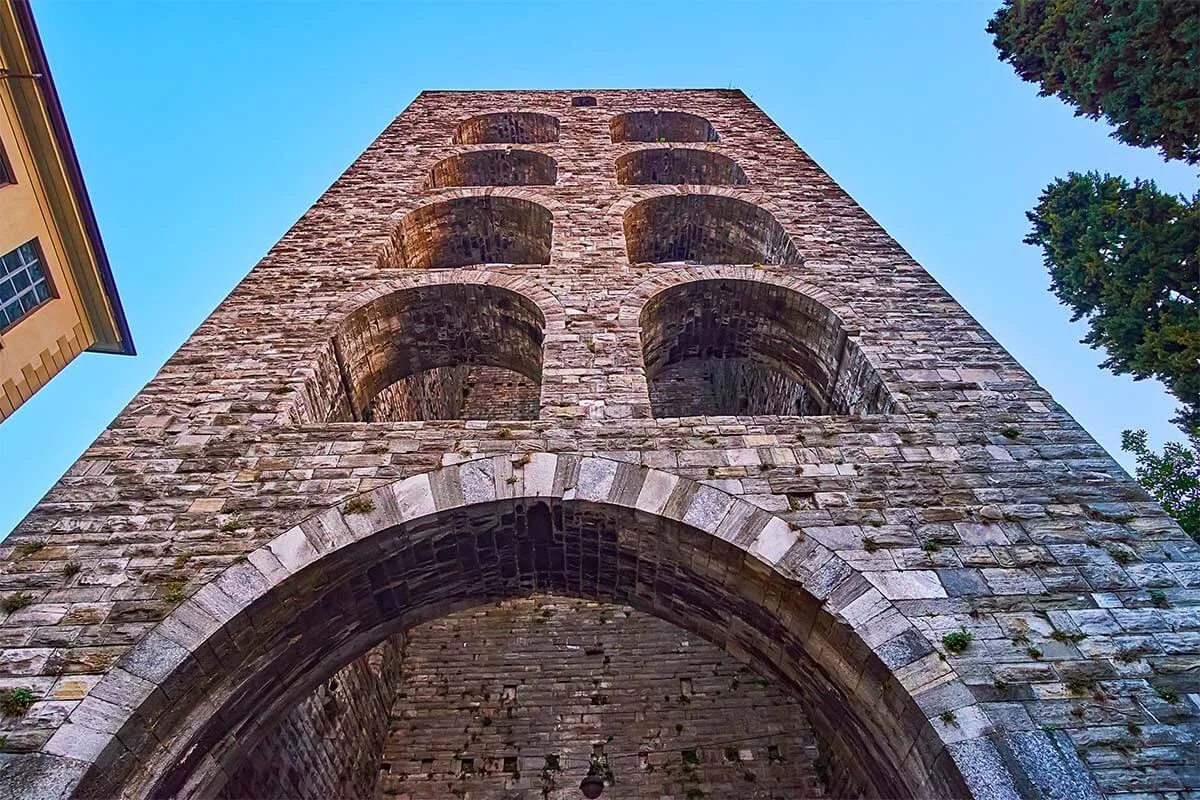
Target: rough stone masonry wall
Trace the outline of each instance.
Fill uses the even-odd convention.
[[[440,800],[447,797],[574,800],[595,748],[609,754],[614,783],[606,791],[616,797],[679,800],[686,798],[817,798],[825,795],[815,739],[798,701],[712,645],[654,617],[628,608],[560,597],[539,596],[454,614],[413,629],[407,639],[402,679],[383,756],[377,799]]]
[[[248,755],[244,766],[230,780],[222,794],[223,800],[259,800],[266,798],[297,800],[330,800],[334,798],[363,798],[371,796],[376,786],[379,755],[387,736],[389,712],[399,683],[405,637],[395,636],[346,665],[301,703]]]
[[[459,419],[509,420],[527,420],[537,418],[540,387],[537,383],[515,371],[499,367],[462,365],[427,370],[397,381],[377,395],[369,407],[369,419],[384,422]]]
[[[191,710],[175,700],[123,727],[129,700],[110,678],[129,669],[150,687],[165,679],[128,653],[147,637],[187,599],[225,597],[213,581],[290,527],[362,493],[465,460],[536,453],[593,455],[654,469],[731,493],[830,555],[829,580],[875,597],[885,611],[866,626],[887,641],[843,638],[848,664],[864,664],[861,647],[882,658],[917,704],[930,751],[955,754],[955,764],[982,781],[1012,769],[1034,783],[994,790],[1033,796],[1048,786],[1077,798],[1175,798],[1197,790],[1197,676],[1200,663],[1200,551],[1078,424],[823,171],[739,91],[598,91],[595,106],[572,105],[573,92],[427,93],[417,98],[279,242],[125,409],[0,548],[0,690],[26,689],[34,703],[3,718],[2,785],[21,793],[76,781],[88,764],[113,777],[130,762],[145,774],[170,767],[163,755],[142,750],[146,728]],[[732,279],[770,282],[808,294],[835,311],[861,358],[887,387],[890,413],[864,416],[651,418],[638,316],[653,294],[681,282]],[[352,419],[331,343],[352,310],[394,291],[456,282],[499,284],[537,304],[545,318],[538,420],[326,424],[326,419]],[[629,262],[623,216],[642,199],[683,194],[731,197],[771,214],[790,238],[803,263],[704,266]],[[432,203],[492,194],[539,203],[553,218],[548,264],[540,248],[545,225],[523,226],[535,262],[429,270],[397,260],[396,236],[407,213]],[[613,143],[609,121],[617,114],[658,108],[684,110],[707,119],[716,135],[691,144],[735,159],[750,183],[721,187],[623,186],[614,177],[618,157],[660,143]],[[522,144],[557,161],[555,186],[428,188],[425,180],[438,160],[491,145],[453,143],[456,123],[472,114],[517,109],[555,117],[558,140]],[[937,652],[898,648],[885,634],[898,619],[916,628]],[[188,658],[198,680],[224,675],[208,641]],[[743,238],[767,231],[758,215],[732,220],[709,216],[715,224],[738,223]],[[813,713],[814,732],[834,740],[846,721]],[[849,666],[825,678],[863,692],[862,674]],[[963,629],[973,636],[965,651],[949,652],[941,637]],[[413,220],[414,242],[450,241],[429,235],[422,217]],[[838,756],[870,771],[869,757],[843,749]],[[331,675],[344,661],[312,665],[316,677]],[[461,242],[447,257],[482,252]],[[773,232],[765,252],[786,252]],[[640,232],[654,215],[634,213]]]
[[[656,417],[695,416],[722,410],[738,410],[747,414],[770,414],[805,415],[820,412],[820,406],[804,386],[768,368],[745,359],[716,359],[692,360],[674,365],[662,371],[649,386],[652,407]]]

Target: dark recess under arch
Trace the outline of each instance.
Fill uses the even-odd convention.
[[[428,179],[429,188],[443,188],[465,186],[553,185],[557,178],[557,166],[555,160],[549,156],[535,151],[508,148],[503,150],[481,150],[458,154],[441,160],[432,167]]]
[[[378,532],[333,551],[254,603],[245,613],[262,632],[245,641],[226,636],[217,643],[217,669],[176,676],[171,688],[190,686],[171,711],[154,720],[156,735],[171,735],[173,726],[198,721],[176,763],[151,763],[149,759],[121,765],[153,775],[149,796],[214,796],[281,717],[349,661],[394,634],[443,615],[537,592],[627,604],[662,618],[735,653],[800,698],[827,754],[852,772],[868,796],[965,796],[965,785],[952,760],[938,756],[938,739],[915,743],[929,723],[890,670],[844,622],[822,608],[822,599],[766,570],[746,570],[742,547],[673,520],[614,505],[556,498],[494,501],[434,514]],[[128,773],[95,769],[88,794],[114,794]],[[826,669],[821,662],[853,664],[854,683]],[[856,688],[861,680],[888,689],[887,702]],[[330,607],[346,608],[344,614],[330,614]]]
[[[720,138],[709,121],[697,115],[678,111],[638,111],[617,115],[609,122],[612,142],[715,142]]]
[[[380,266],[387,268],[426,269],[450,268],[489,263],[525,264],[549,264],[553,226],[551,212],[538,203],[520,198],[497,195],[484,195],[458,198],[427,204],[408,214],[394,232],[392,246],[381,258]]]
[[[793,290],[761,281],[715,279],[684,283],[660,292],[647,302],[640,317],[646,374],[653,417],[736,415],[808,415],[880,413],[892,406],[883,384],[833,312],[811,298]]]
[[[495,112],[472,117],[459,123],[453,136],[454,144],[479,144],[502,143],[523,144],[557,142],[559,137],[559,119],[547,114],[532,112]]]
[[[747,185],[749,181],[744,171],[734,160],[722,154],[700,149],[675,147],[638,150],[621,156],[617,159],[616,168],[619,183],[626,185],[654,184],[735,185]]]
[[[333,350],[343,395],[333,404],[330,421],[409,421],[472,418],[495,419],[532,419],[538,416],[541,376],[544,317],[532,300],[509,290],[481,284],[440,284],[394,292],[379,298],[349,314],[333,339]]]
[[[725,196],[705,194],[682,194],[654,197],[637,203],[625,212],[623,220],[629,259],[633,263],[652,262],[657,263],[687,261],[705,264],[798,264],[803,260],[786,231],[770,213],[752,203]]]

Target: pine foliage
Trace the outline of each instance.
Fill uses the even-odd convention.
[[[1139,378],[1158,377],[1184,406],[1176,421],[1190,435],[1200,427],[1200,193],[1189,199],[1160,192],[1152,181],[1135,181],[1132,186],[1122,178],[1091,172],[1056,180],[1043,192],[1035,209],[1027,214],[1034,226],[1025,243],[1040,246],[1051,277],[1051,288],[1061,302],[1073,310],[1073,320],[1085,319],[1089,327],[1083,342],[1108,352],[1104,367]]]
[[[1007,0],[987,25],[1002,60],[1010,63],[1021,78],[1040,85],[1042,96],[1056,95],[1076,107],[1076,113],[1096,120],[1102,117],[1117,128],[1113,136],[1131,145],[1159,149],[1165,158],[1200,163],[1200,6],[1193,0]]]

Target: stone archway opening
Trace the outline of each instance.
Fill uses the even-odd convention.
[[[557,179],[557,166],[555,160],[549,156],[535,151],[515,149],[472,151],[448,157],[436,163],[431,169],[427,182],[429,188],[442,188],[470,186],[554,185]]]
[[[694,148],[653,148],[639,150],[620,156],[616,163],[618,182],[624,185],[660,184],[681,185],[748,185],[749,181],[744,171],[734,160],[722,154]]]
[[[555,595],[535,594],[450,614],[415,627],[356,659],[320,686],[268,733],[226,785],[224,797],[355,798],[438,800],[452,796],[503,797],[579,796],[574,790],[597,750],[604,756],[615,783],[605,795],[632,799],[696,795],[753,800],[853,795],[825,761],[799,699],[708,642],[653,615],[626,606]],[[329,737],[355,742],[350,748],[322,746]]]
[[[624,113],[613,117],[609,124],[613,143],[628,142],[718,142],[718,134],[708,120],[700,116],[684,112],[651,110]]]
[[[544,317],[533,301],[512,291],[484,284],[438,284],[392,292],[357,309],[345,319],[331,341],[335,375],[319,383],[332,387],[333,399],[321,404],[330,410],[324,421],[413,421],[447,419],[536,419],[539,414]]]
[[[704,264],[799,264],[803,259],[786,231],[770,213],[755,204],[726,196],[706,194],[672,194],[650,198],[637,203],[624,213],[624,225],[629,261],[636,263],[690,262]]]
[[[893,406],[884,385],[831,310],[805,294],[774,284],[753,280],[713,279],[678,284],[651,297],[639,315],[645,366],[653,417],[738,415],[818,415],[886,412]]]
[[[487,264],[513,264],[536,265],[550,263],[553,223],[551,212],[538,203],[520,198],[500,195],[482,195],[457,198],[428,204],[409,213],[394,232],[391,249],[380,259],[383,268],[435,269]]]
[[[497,112],[474,116],[459,123],[453,136],[453,144],[489,144],[498,143],[527,144],[557,142],[559,138],[559,120],[548,114],[532,112]]]
[[[121,744],[98,753],[76,796],[218,797],[248,757],[318,686],[335,695],[338,672],[365,653],[387,660],[376,648],[434,619],[505,600],[548,594],[626,605],[664,620],[719,647],[798,698],[830,768],[840,773],[848,795],[936,797],[969,794],[954,760],[896,671],[899,665],[928,661],[936,652],[911,626],[886,624],[886,637],[868,646],[851,620],[886,612],[881,595],[818,544],[790,534],[781,521],[718,490],[637,466],[592,458],[534,454],[473,462],[398,482],[316,517],[278,537],[180,608],[122,662],[138,675],[153,675],[153,689],[113,735]],[[824,587],[816,595],[772,565],[789,563]],[[195,655],[179,654],[179,638],[194,644]]]

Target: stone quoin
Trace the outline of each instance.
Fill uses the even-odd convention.
[[[1000,345],[741,91],[728,90],[423,92],[277,243],[0,546],[0,797],[575,798],[594,763],[610,797],[905,797],[1179,799],[1200,791],[1200,550]]]

